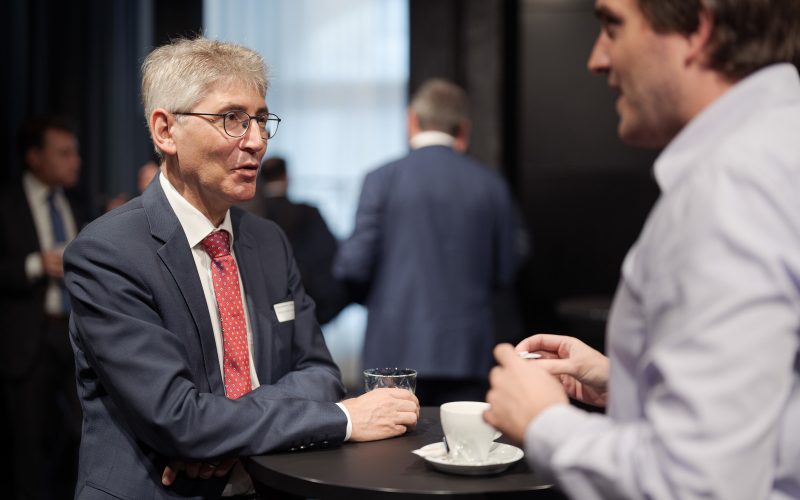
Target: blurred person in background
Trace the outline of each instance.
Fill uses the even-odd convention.
[[[494,344],[492,300],[496,290],[510,285],[516,272],[515,255],[516,219],[509,191],[500,174],[465,154],[469,141],[470,126],[467,97],[463,89],[446,80],[436,79],[424,82],[413,96],[408,113],[408,128],[411,153],[369,173],[364,180],[353,233],[340,247],[334,266],[334,275],[354,288],[364,289],[368,318],[363,357],[363,367],[408,367],[418,370],[417,394],[422,405],[435,405],[454,400],[483,400],[487,388],[486,377],[492,364],[491,349]]]
[[[140,167],[137,174],[137,187],[139,194],[143,193],[158,173],[159,171],[159,165],[156,158],[147,162]]]
[[[81,414],[74,381],[74,362],[68,336],[69,299],[64,285],[63,250],[76,235],[84,220],[81,208],[65,195],[64,189],[75,186],[79,177],[81,161],[76,130],[71,120],[56,115],[31,118],[20,130],[18,141],[25,168],[21,181],[2,189],[0,196],[0,352],[1,396],[8,420],[11,448],[7,452],[11,460],[13,482],[9,499],[67,498],[72,496],[76,475],[78,441],[80,436]]]
[[[137,190],[139,194],[143,193],[149,184],[159,171],[159,165],[157,159],[152,159],[140,166],[137,172]],[[129,195],[125,192],[119,194],[105,203],[105,211],[109,211],[122,205],[130,199]]]
[[[339,244],[329,229],[318,209],[310,205],[291,201],[288,197],[289,181],[285,159],[278,157],[264,159],[261,166],[258,191],[252,201],[241,205],[246,209],[257,215],[271,220],[278,224],[285,233],[291,245],[307,293],[315,301],[317,318],[320,324],[324,324],[334,319],[349,301],[344,285],[333,277],[332,265]]]

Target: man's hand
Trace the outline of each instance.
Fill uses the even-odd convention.
[[[366,393],[361,396],[341,401],[350,415],[352,426],[352,433],[350,439],[354,441],[370,441],[383,439],[400,435],[406,432],[407,427],[416,425],[419,415],[419,403],[416,397],[410,392],[404,389],[392,388],[380,388]]]
[[[63,248],[58,248],[41,252],[41,258],[45,274],[50,277],[60,279],[64,277],[63,262]]]
[[[169,486],[174,483],[179,472],[184,471],[189,478],[196,479],[208,479],[213,476],[216,477],[224,477],[238,461],[235,457],[215,462],[198,462],[172,461],[164,470],[162,476],[162,485]]]
[[[568,399],[559,381],[538,365],[539,360],[533,361],[521,359],[510,344],[500,344],[493,351],[498,364],[490,373],[490,389],[487,395],[487,401],[491,408],[484,413],[485,421],[502,432],[516,443],[522,443],[527,425],[545,409],[555,404],[568,404]]]
[[[609,375],[609,365],[608,358],[576,338],[566,336],[546,334],[537,334],[522,341],[516,347],[516,351],[524,350],[530,352],[536,352],[542,355],[542,359],[537,360],[536,364],[551,374],[558,376],[569,396],[582,402],[601,407],[607,405],[607,387]]]

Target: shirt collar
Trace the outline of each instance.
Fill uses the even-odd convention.
[[[797,99],[800,94],[800,82],[797,71],[793,65],[785,63],[768,66],[755,72],[739,82],[705,108],[683,128],[658,157],[654,165],[654,173],[662,192],[667,192],[679,183],[684,177],[704,164],[704,157],[719,141],[728,136],[731,129],[738,127],[753,114]]]
[[[54,191],[57,195],[61,192],[61,188],[52,189],[46,184],[41,181],[34,175],[30,171],[26,171],[23,176],[23,184],[27,194],[31,199],[40,200],[45,200],[50,193]]]
[[[440,146],[452,147],[455,141],[454,137],[446,133],[439,131],[430,130],[417,133],[411,138],[409,142],[412,150],[420,149],[424,147],[437,145]]]
[[[168,202],[175,213],[191,247],[193,248],[197,245],[207,236],[211,233],[217,230],[226,230],[230,235],[231,248],[233,244],[234,237],[230,215],[230,210],[227,210],[223,221],[219,227],[215,227],[211,221],[196,208],[180,195],[164,174],[160,172],[159,177],[159,182],[167,198]]]

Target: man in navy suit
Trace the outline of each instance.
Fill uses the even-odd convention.
[[[333,269],[336,276],[366,290],[368,321],[363,358],[364,367],[406,367],[418,370],[417,396],[423,405],[437,405],[450,400],[483,400],[487,389],[486,377],[491,366],[493,339],[491,298],[495,288],[509,285],[514,273],[513,243],[515,231],[515,218],[508,189],[498,173],[464,154],[468,143],[469,125],[466,94],[451,82],[437,79],[424,83],[412,99],[408,118],[411,153],[368,174],[364,181],[353,234],[341,246]]]
[[[85,412],[76,498],[213,498],[252,494],[253,486],[238,458],[279,450],[338,444],[346,440],[372,440],[401,434],[418,419],[418,402],[411,393],[398,389],[375,391],[337,403],[343,394],[338,369],[332,361],[315,318],[313,301],[306,295],[286,237],[275,224],[232,206],[254,196],[259,163],[280,120],[264,103],[267,86],[265,63],[254,51],[232,44],[200,38],[176,41],[152,51],[142,66],[142,96],[152,140],[162,159],[160,173],[141,196],[108,213],[83,230],[66,251],[65,263],[73,310],[69,328],[77,365],[78,391]]]

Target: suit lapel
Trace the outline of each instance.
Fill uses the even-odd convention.
[[[221,378],[215,339],[209,316],[208,308],[197,273],[197,269],[185,235],[178,220],[168,202],[159,182],[152,182],[142,197],[143,206],[147,214],[153,236],[164,243],[158,250],[158,255],[173,277],[185,301],[196,327],[209,388],[214,394],[225,395],[224,386]],[[191,351],[191,345],[186,347]]]
[[[248,232],[240,230],[243,213],[235,209],[231,209],[231,219],[235,236],[233,246],[245,294],[252,336],[253,353],[252,354],[259,381],[262,385],[272,382],[269,370],[269,361],[272,351],[272,346],[269,341],[271,329],[270,310],[271,304],[265,285],[267,277],[264,271],[256,243],[251,238]]]

